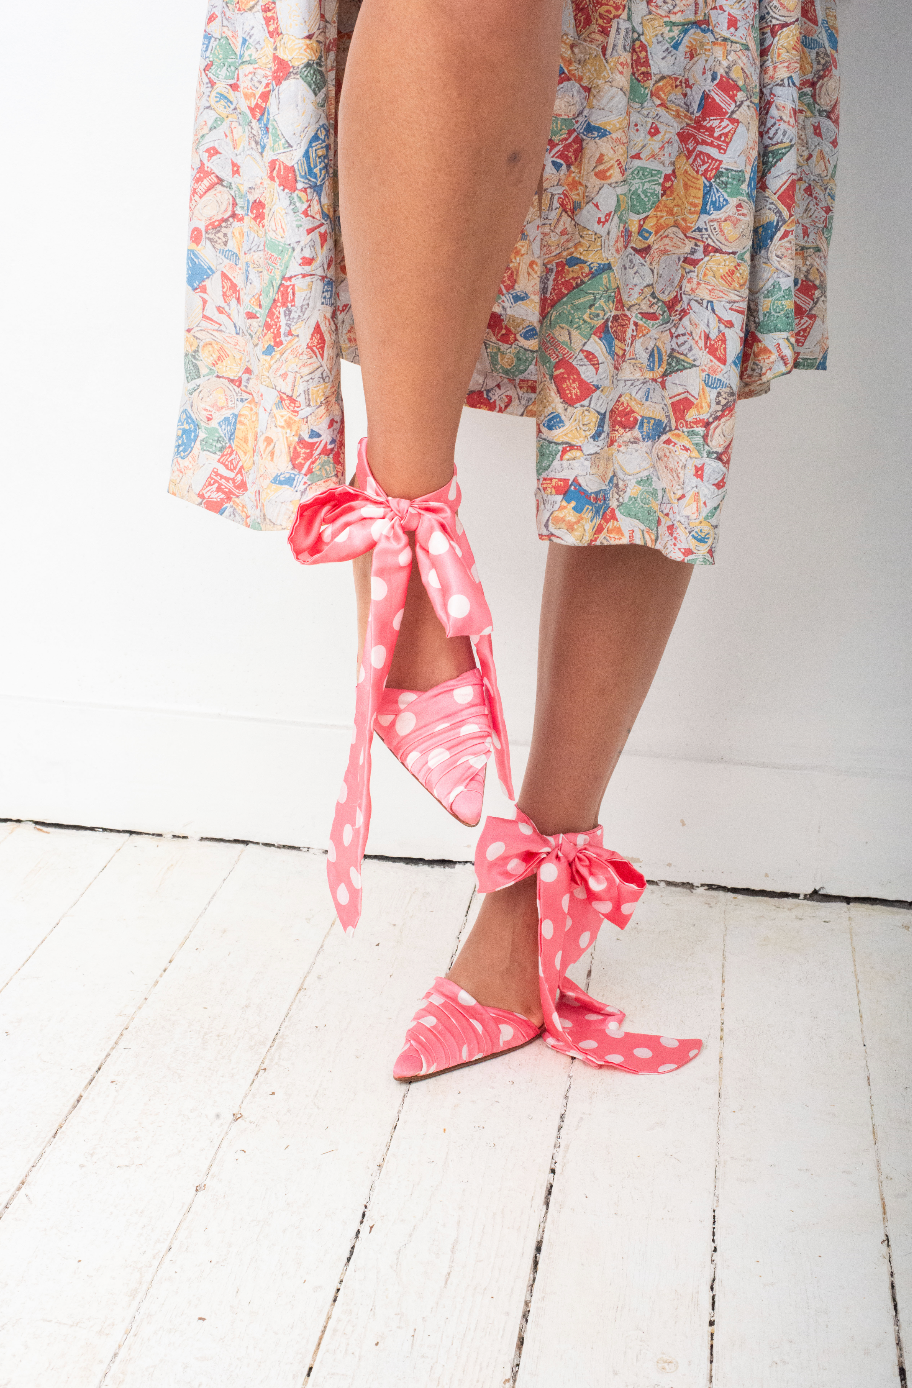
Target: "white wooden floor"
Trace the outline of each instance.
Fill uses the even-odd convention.
[[[902,1327],[912,1327],[912,1121],[909,1108],[911,913],[895,909],[652,887],[625,935],[605,927],[594,958],[591,990],[624,1006],[634,1028],[703,1035],[706,1052],[683,1072],[661,1079],[594,1071],[537,1045],[495,1062],[407,1088],[393,1082],[390,1068],[417,1000],[451,957],[472,910],[472,870],[367,862],[364,919],[351,942],[334,923],[320,855],[248,846],[0,824],[0,1385],[4,1388],[665,1388],[884,1388],[903,1384]]]

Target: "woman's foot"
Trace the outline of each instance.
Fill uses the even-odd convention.
[[[543,1015],[539,991],[537,885],[534,876],[485,897],[474,925],[447,977],[486,1007],[496,1007],[518,1013],[537,1025],[542,1025]]]
[[[482,672],[475,668],[424,692],[385,689],[381,695],[375,722],[375,733],[412,776],[455,818],[471,828],[481,821],[486,773],[494,735],[487,706]]]

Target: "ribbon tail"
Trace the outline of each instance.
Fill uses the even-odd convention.
[[[592,923],[591,940],[597,938],[601,920],[592,909],[579,911],[585,904],[576,897],[573,888],[573,872],[565,860],[560,859],[556,878],[551,882],[543,882],[540,868],[538,878],[539,936],[539,982],[548,1046],[560,1053],[588,1060],[587,1051],[594,1049],[591,1034],[594,1012],[599,1014],[599,1025],[607,1037],[622,1028],[625,1013],[592,997],[566,975],[566,967],[581,957],[577,936],[582,924]]]
[[[625,1013],[619,1009],[601,1001],[586,992],[566,976],[561,983],[561,1005],[569,1005],[570,1009],[582,1007],[588,1012],[596,1012],[606,1017],[607,1021],[615,1023],[618,1027],[622,1026],[625,1019]],[[573,1019],[573,1012],[569,1011],[569,1017]],[[557,1010],[562,1017],[561,1007]]]
[[[494,662],[491,635],[481,635],[473,639],[483,680],[486,700],[494,737],[494,761],[498,777],[506,795],[512,800],[514,796],[510,761],[509,742]]]
[[[499,779],[508,798],[514,799],[506,724],[498,686],[491,637],[491,613],[480,581],[469,541],[456,516],[448,517],[459,531],[459,542],[452,531],[443,537],[444,548],[431,548],[440,537],[434,534],[436,527],[427,519],[419,528],[416,538],[416,549],[421,576],[435,611],[448,635],[470,635],[483,681],[486,704],[492,728],[495,765]],[[440,555],[441,575],[437,575],[431,555]],[[454,549],[459,558],[453,559]]]
[[[406,563],[399,564],[400,549],[384,538],[373,551],[372,576],[382,580],[383,597],[371,602],[356,692],[355,725],[345,777],[333,820],[327,866],[327,877],[340,922],[347,932],[354,929],[360,919],[362,899],[361,872],[371,819],[370,779],[374,722],[387,675],[392,663],[399,632],[395,617],[404,607],[411,563],[411,550]]]
[[[370,681],[362,664],[356,695],[355,725],[345,775],[337,802],[331,830],[327,866],[327,879],[340,922],[346,932],[354,929],[360,919],[362,899],[361,870],[370,822],[370,800],[369,785],[371,758]],[[371,637],[371,625],[369,621],[367,639]]]
[[[564,1033],[564,1025],[560,1007],[560,998],[563,975],[563,949],[566,915],[561,902],[571,887],[570,867],[563,861],[558,859],[556,877],[551,881],[543,880],[542,865],[538,868],[537,881],[539,972],[540,994],[548,1042],[553,1048],[569,1054],[572,1050]]]

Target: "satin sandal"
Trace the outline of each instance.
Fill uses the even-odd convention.
[[[486,768],[494,741],[481,672],[477,668],[424,692],[384,689],[374,727],[378,736],[409,772],[457,819],[471,828],[477,825],[481,818]]]
[[[477,845],[475,865],[480,892],[496,891],[535,874],[537,878],[539,981],[546,1046],[596,1067],[617,1069],[637,1074],[670,1073],[693,1061],[703,1048],[701,1040],[626,1031],[624,1012],[590,996],[567,977],[566,972],[594,943],[605,919],[623,930],[646,886],[645,878],[621,855],[604,847],[601,825],[585,834],[542,835],[528,817],[518,810],[514,820],[488,817]],[[444,1045],[437,1047],[427,1041],[419,1028],[429,1026],[424,1016],[435,1017],[434,1035],[441,1020],[429,1003],[449,981],[438,979],[408,1030],[405,1048],[393,1067],[396,1079],[420,1078],[461,1064],[462,1046],[473,1059],[487,1058],[511,1048],[498,1045],[498,1028],[534,1025],[517,1014],[482,1007],[471,999],[472,1007],[447,1008],[448,1028]]]
[[[528,1045],[542,1035],[544,1029],[519,1014],[503,1009],[483,1007],[467,992],[448,979],[438,977],[426,994],[408,1029],[405,1045],[394,1066],[394,1078],[403,1082],[426,1078],[433,1074],[464,1067]]]
[[[362,906],[361,871],[370,822],[371,739],[374,731],[449,812],[469,825],[480,820],[485,764],[491,751],[504,792],[512,799],[509,751],[491,644],[492,620],[468,540],[458,516],[461,493],[455,474],[447,486],[415,500],[388,497],[371,474],[367,458],[367,439],[360,440],[355,487],[338,485],[314,493],[300,503],[288,537],[295,559],[304,564],[347,561],[372,550],[371,602],[356,695],[355,725],[348,762],[330,834],[327,875],[341,925],[348,932],[357,924]],[[384,690],[403,616],[413,555],[408,535],[413,534],[421,579],[448,637],[470,636],[478,667],[427,692]]]

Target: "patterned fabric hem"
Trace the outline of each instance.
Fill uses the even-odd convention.
[[[712,563],[731,455],[737,400],[767,393],[770,381],[791,371],[825,369],[827,346],[827,258],[832,229],[838,144],[839,88],[837,0],[565,0],[559,81],[541,182],[497,296],[466,402],[470,407],[535,417],[538,528],[542,536],[567,544],[640,543],[688,563]],[[289,529],[300,500],[344,478],[344,432],[339,363],[358,358],[337,197],[336,113],[359,0],[211,0],[200,62],[190,204],[184,394],[175,443],[171,492],[252,529]]]

